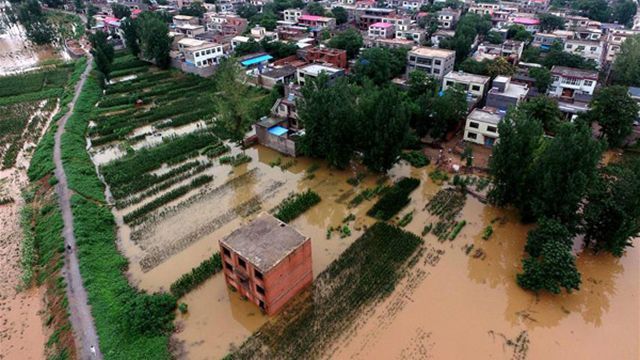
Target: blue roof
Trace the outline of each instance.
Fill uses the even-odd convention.
[[[638,87],[629,87],[628,91],[631,96],[636,97],[640,97],[640,88]]]
[[[289,130],[281,126],[274,126],[268,130],[269,132],[270,133],[277,136],[281,136],[287,133],[288,131]]]
[[[274,58],[270,55],[266,54],[267,55],[263,55],[253,58],[242,61],[241,64],[243,66],[248,66],[252,65],[266,61],[273,59]]]

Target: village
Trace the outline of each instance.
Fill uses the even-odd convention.
[[[0,317],[0,358],[113,359],[478,359],[599,358],[632,359],[640,358],[639,253],[636,241],[640,231],[640,5],[635,0],[415,0],[204,0],[29,0],[0,4],[0,165],[0,245],[4,269]]]

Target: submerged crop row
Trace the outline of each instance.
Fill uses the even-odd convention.
[[[415,235],[385,223],[380,222],[373,225],[359,238],[336,260],[314,280],[311,289],[300,294],[294,299],[294,303],[287,307],[281,315],[261,328],[235,352],[228,355],[226,359],[306,359],[319,358],[330,342],[338,337],[351,326],[354,318],[365,308],[376,301],[389,295],[403,275],[408,261],[422,243],[422,239]]]

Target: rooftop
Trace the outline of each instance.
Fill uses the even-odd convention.
[[[305,72],[303,73],[308,74],[309,74],[313,76],[318,76],[320,73],[325,72],[329,74],[337,73],[338,72],[342,71],[342,69],[337,68],[329,66],[317,64],[310,64],[298,70]]]
[[[199,29],[204,27],[202,25],[184,24],[179,24],[181,25],[176,25],[176,28],[190,30]]]
[[[551,73],[555,75],[559,75],[565,77],[572,77],[589,79],[596,80],[598,79],[598,72],[594,70],[588,70],[568,67],[560,66],[552,66]]]
[[[445,75],[444,79],[446,80],[448,79],[460,82],[486,83],[491,79],[486,76],[472,74],[470,73],[466,73],[462,71],[452,71]]]
[[[322,21],[327,22],[331,20],[332,18],[314,15],[310,15],[306,14],[304,15],[298,17],[299,22],[300,20],[311,21]]]
[[[191,38],[184,38],[180,40],[179,39],[178,44],[187,47],[194,47],[203,45],[207,43],[207,41],[199,40]]]
[[[540,20],[535,18],[519,17],[515,17],[517,18],[514,18],[513,22],[517,24],[530,25],[538,25],[540,24]]]
[[[433,57],[440,57],[445,58],[451,56],[455,56],[455,51],[445,49],[441,49],[428,47],[422,47],[418,46],[413,48],[409,53],[415,54],[420,56]]]
[[[264,77],[275,78],[275,79],[295,74],[296,70],[296,68],[292,66],[286,65],[278,68],[273,68],[266,71],[262,73],[263,78]]]
[[[259,270],[264,273],[269,271],[290,254],[302,245],[309,239],[290,226],[271,215],[263,212],[258,217],[248,224],[236,230],[220,241],[222,245],[232,250]]]
[[[489,124],[496,125],[502,120],[502,116],[496,112],[483,109],[476,108],[468,115],[468,119]]]
[[[371,24],[371,27],[375,27],[388,28],[393,27],[393,24],[389,23],[380,22],[376,22],[376,23]]]
[[[640,88],[638,87],[629,87],[628,91],[630,96],[633,98],[640,98]]]
[[[177,20],[187,21],[190,20],[195,18],[193,16],[183,15],[176,15],[173,17],[176,21]]]

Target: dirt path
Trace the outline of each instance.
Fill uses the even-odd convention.
[[[92,68],[92,59],[89,55],[86,68],[75,88],[74,98],[69,105],[69,111],[60,119],[55,136],[54,155],[55,175],[59,181],[55,188],[58,196],[64,223],[63,234],[66,244],[71,246],[74,251],[66,252],[64,268],[63,272],[67,285],[67,295],[69,302],[70,319],[73,327],[77,349],[80,359],[103,359],[100,352],[98,338],[91,313],[86,291],[83,285],[79,267],[73,225],[73,219],[70,202],[71,192],[68,186],[61,158],[61,138],[65,130],[66,123],[73,112],[75,105],[88,75]],[[95,349],[95,356],[91,350],[92,345]]]

